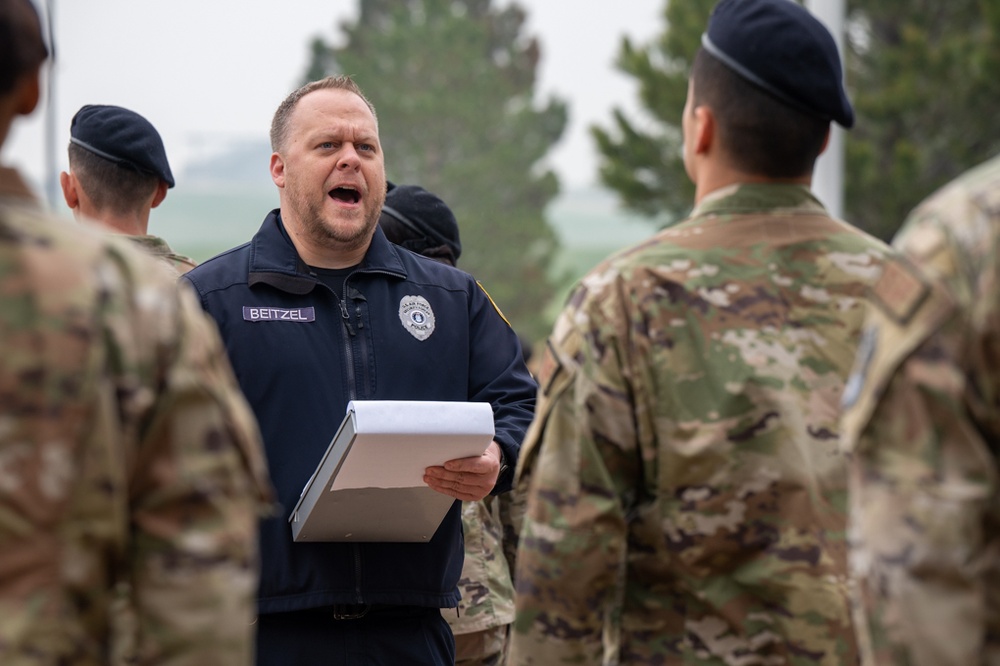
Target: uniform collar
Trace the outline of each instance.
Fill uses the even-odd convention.
[[[175,254],[173,250],[169,245],[166,240],[157,236],[147,234],[135,236],[131,235],[125,236],[130,240],[140,246],[148,252],[161,257],[167,257]]]
[[[808,187],[802,185],[775,183],[742,183],[728,186],[712,192],[703,198],[691,213],[690,217],[717,214],[741,214],[768,210],[785,209],[791,211],[821,214],[828,214],[823,205],[815,196]]]
[[[301,294],[309,293],[319,282],[298,254],[283,226],[279,208],[268,213],[260,229],[250,242],[249,273],[249,286],[264,283],[290,293]],[[408,277],[397,248],[388,241],[380,228],[376,227],[375,233],[359,268],[354,273],[381,273],[404,279]]]

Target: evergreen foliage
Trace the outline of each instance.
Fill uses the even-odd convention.
[[[1000,152],[997,112],[1000,97],[1000,0],[848,0],[845,43],[847,87],[856,111],[857,123],[845,138],[845,218],[882,238],[889,239],[911,209],[930,193],[965,170]],[[623,40],[617,67],[637,79],[642,104],[652,121],[629,119],[620,109],[614,112],[613,129],[591,128],[601,155],[600,176],[629,209],[668,222],[688,213],[694,192],[682,166],[680,126],[688,70],[715,0],[666,1],[664,15],[666,29],[651,45],[636,47],[627,39]]]
[[[888,240],[915,205],[949,180],[1000,151],[1000,1],[996,0],[882,0],[848,3],[848,85],[859,120],[846,139],[845,218]]]
[[[556,175],[541,165],[544,157],[562,135],[567,123],[567,104],[554,97],[539,105],[534,94],[540,51],[539,41],[524,34],[525,12],[514,3],[497,10],[491,0],[361,0],[358,20],[340,24],[344,39],[336,44],[315,39],[305,81],[343,73],[355,79],[376,107],[388,178],[395,183],[418,184],[440,196],[455,212],[462,234],[463,252],[458,265],[480,280],[518,332],[536,339],[549,331],[544,309],[555,291],[547,272],[558,246],[557,237],[545,218],[545,207],[560,191]]]
[[[614,109],[614,126],[610,129],[594,126],[591,130],[601,157],[599,172],[602,182],[618,193],[625,207],[668,224],[685,216],[692,204],[694,188],[685,172],[682,157],[683,141],[680,124],[688,87],[688,73],[709,15],[717,0],[687,0],[683,2],[666,2],[663,13],[664,23],[669,26],[652,44],[637,45],[624,36],[616,65],[620,70],[636,79],[642,106],[647,115],[642,118],[630,118],[620,109]]]

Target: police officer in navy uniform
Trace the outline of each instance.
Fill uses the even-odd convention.
[[[262,523],[257,664],[454,664],[454,642],[439,609],[456,607],[463,554],[460,502],[456,502],[428,543],[294,543],[287,518],[335,432],[350,399],[393,399],[491,402],[495,416],[495,439],[481,457],[456,460],[426,470],[425,483],[457,500],[474,501],[509,490],[520,444],[533,415],[535,385],[523,362],[518,338],[483,289],[466,273],[406,252],[388,242],[377,226],[386,193],[385,169],[374,109],[350,77],[332,77],[308,84],[291,94],[277,109],[271,127],[271,176],[279,191],[280,208],[268,213],[252,240],[202,264],[185,276],[217,322],[242,387],[260,422],[272,477],[285,512]]]

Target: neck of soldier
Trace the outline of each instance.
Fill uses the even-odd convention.
[[[811,172],[801,176],[788,178],[775,178],[745,171],[734,166],[726,160],[719,159],[703,160],[699,165],[695,179],[695,206],[711,193],[726,187],[739,184],[788,184],[803,185],[807,188],[811,186],[812,176]]]
[[[79,212],[82,216],[95,221],[112,233],[134,236],[147,236],[150,210],[147,209],[126,214],[117,213],[106,210],[102,211],[94,210],[86,211],[82,205]]]
[[[15,101],[12,96],[4,97],[0,96],[0,148],[5,143],[14,119],[17,114],[16,112]]]

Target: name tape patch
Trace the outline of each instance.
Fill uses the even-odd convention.
[[[312,307],[289,309],[285,308],[263,307],[243,306],[243,319],[246,321],[256,322],[261,321],[286,321],[303,323],[315,321],[315,309]]]

